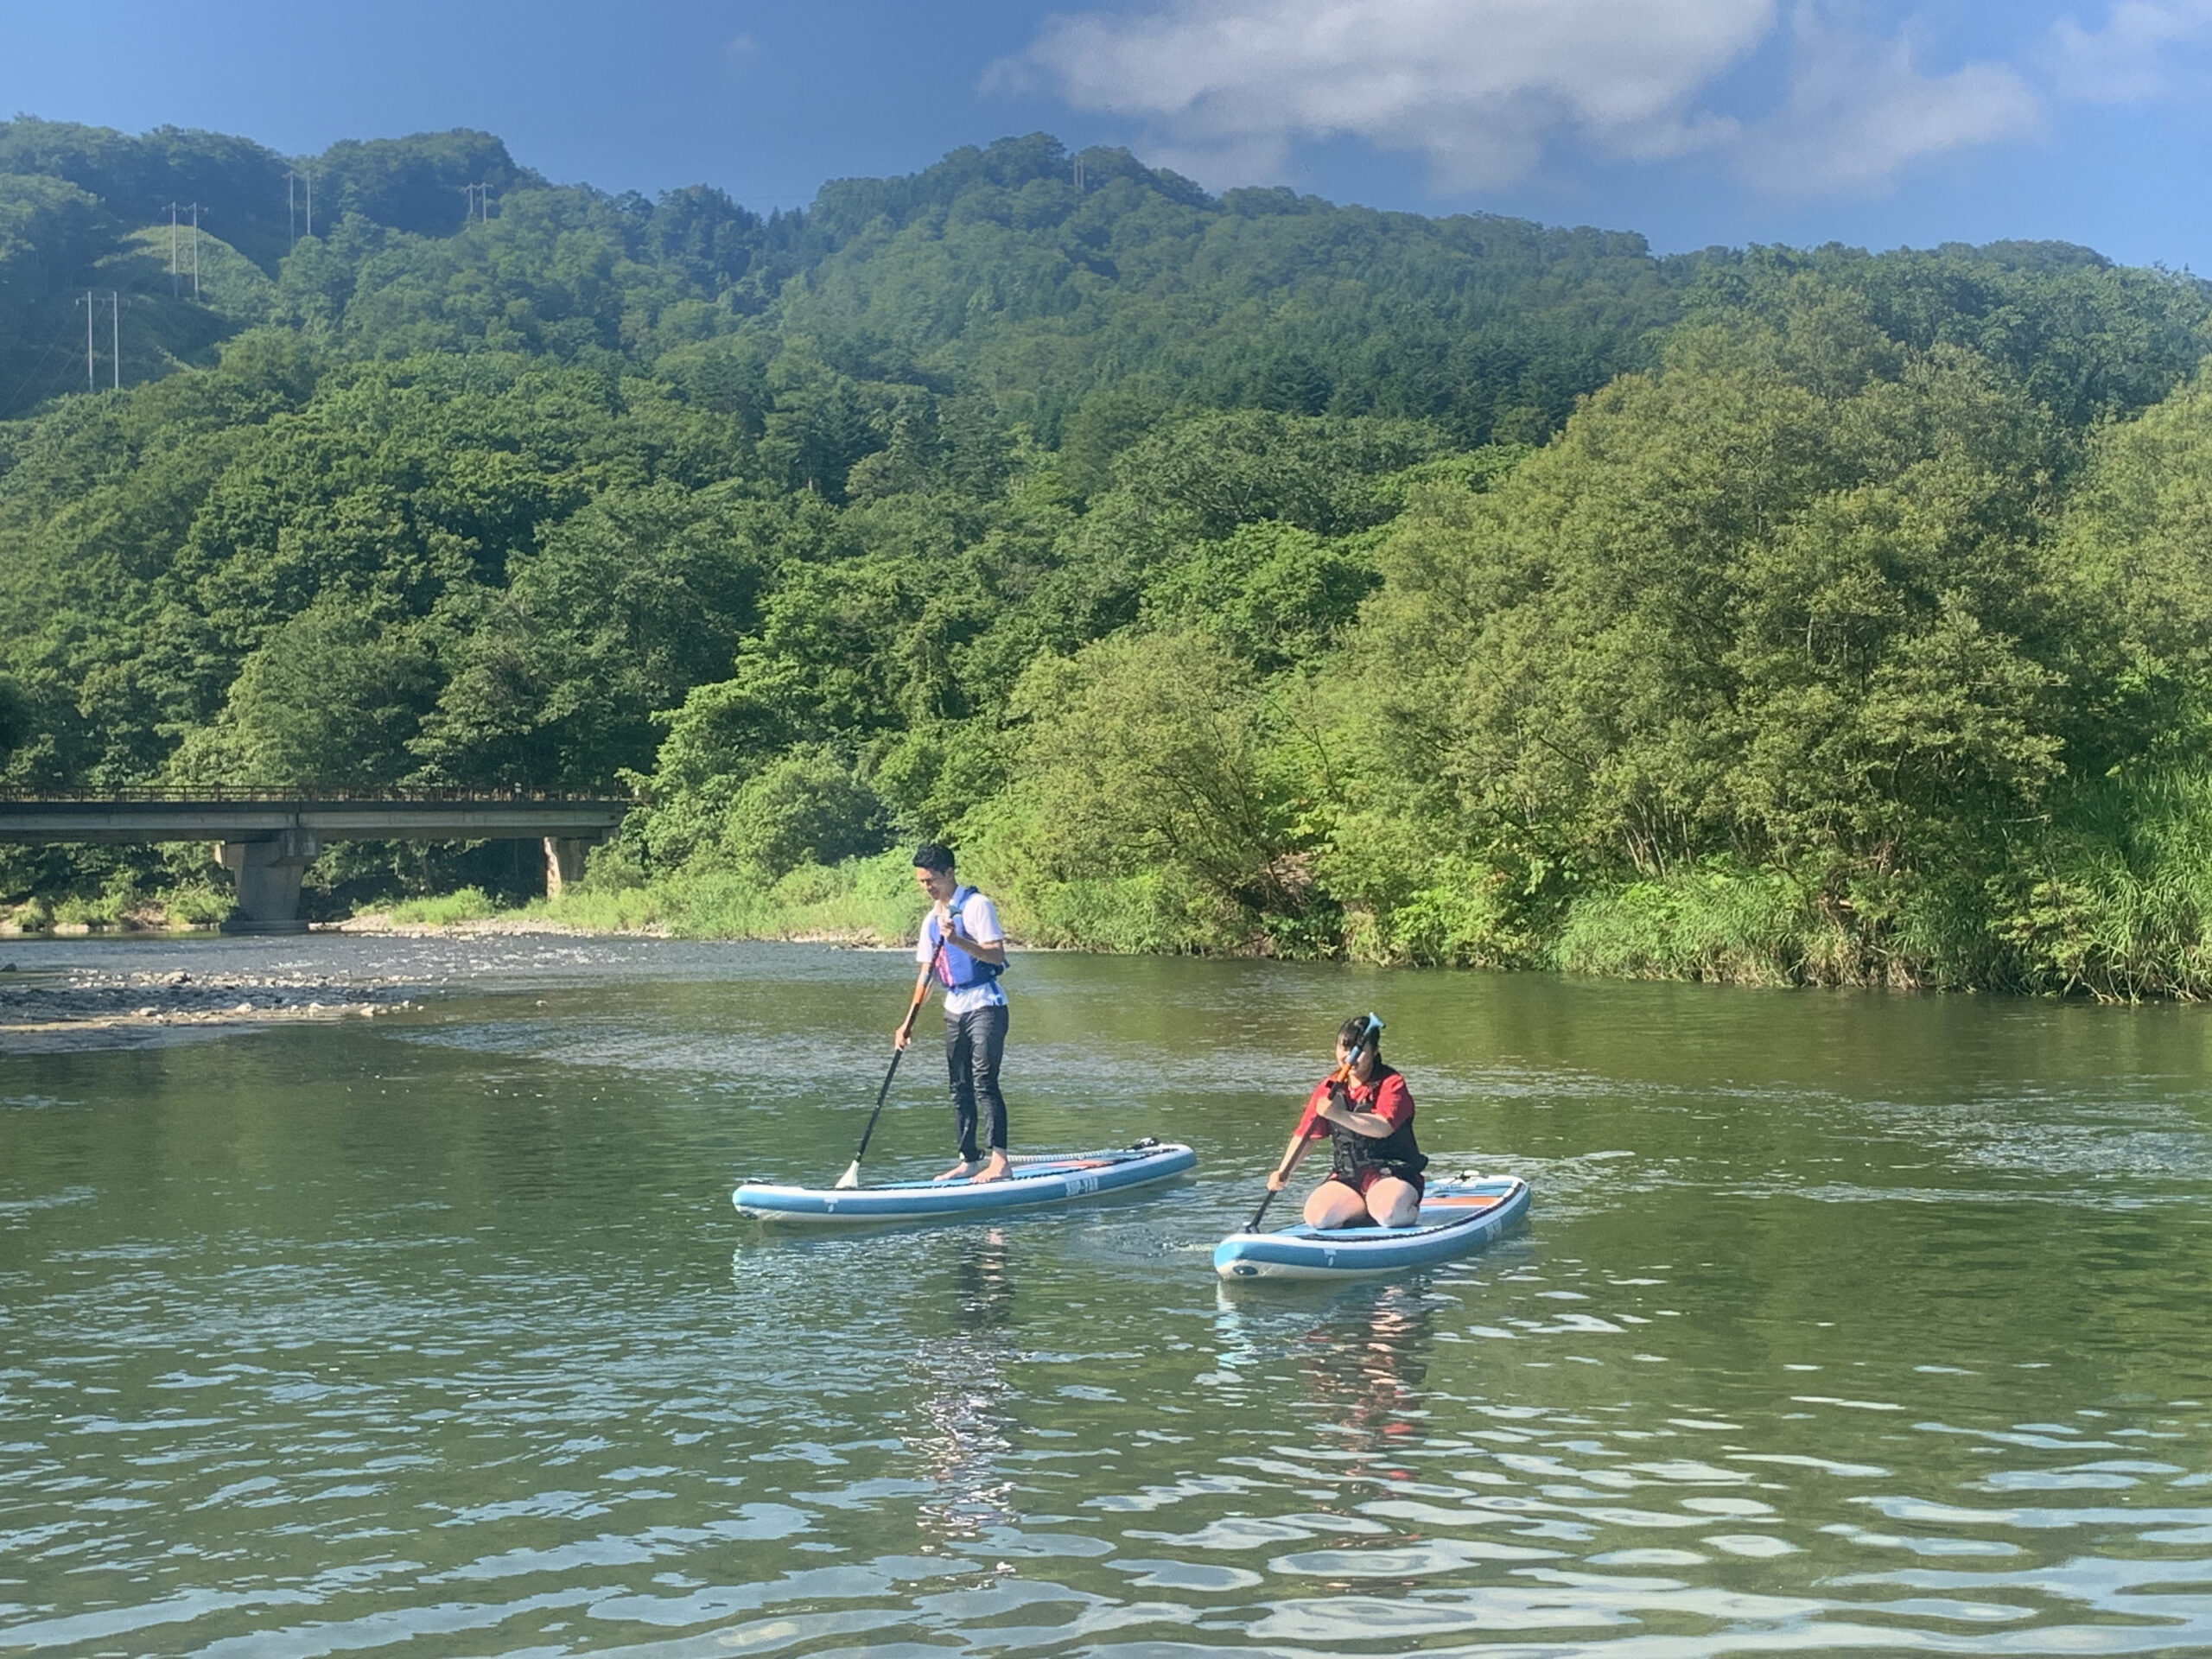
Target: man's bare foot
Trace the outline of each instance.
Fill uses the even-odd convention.
[[[994,1149],[982,1170],[968,1178],[975,1184],[1006,1179],[1010,1173],[1010,1162],[1002,1151]]]
[[[950,1168],[932,1179],[939,1182],[971,1178],[975,1176],[978,1166],[964,1160],[957,1163]]]

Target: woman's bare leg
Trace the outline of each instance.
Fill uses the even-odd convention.
[[[1346,1184],[1333,1180],[1324,1180],[1309,1196],[1304,1206],[1304,1218],[1309,1225],[1325,1229],[1344,1228],[1363,1224],[1369,1220],[1369,1210],[1360,1195]]]
[[[1421,1194],[1413,1183],[1386,1175],[1373,1181],[1365,1197],[1365,1209],[1379,1226],[1401,1227],[1413,1224],[1419,1216]]]

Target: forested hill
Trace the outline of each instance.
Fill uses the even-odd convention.
[[[781,347],[802,337],[872,405],[900,387],[984,391],[1050,444],[1088,393],[1128,384],[1159,402],[1436,419],[1463,442],[1542,431],[1611,374],[1643,359],[1650,331],[1675,318],[1693,264],[1652,260],[1640,238],[1485,218],[1437,220],[1339,207],[1281,191],[1236,191],[1218,200],[1117,150],[1071,155],[1043,136],[958,153],[913,178],[830,183],[808,211],[762,219],[707,186],[645,199],[550,187],[487,135],[463,132],[338,147],[297,163],[239,140],[168,130],[138,137],[19,118],[0,132],[0,350],[9,414],[84,384],[82,293],[95,292],[97,381],[109,385],[107,289],[124,291],[123,379],[136,385],[186,362],[209,364],[219,339],[258,324],[310,331],[327,351],[371,358],[493,347],[630,372],[681,351],[756,421],[777,399],[760,377]],[[188,270],[194,237],[172,238],[170,203],[200,208],[200,304],[171,270],[173,245]],[[309,183],[315,188],[316,236],[300,247]],[[742,336],[750,350],[701,354],[704,343]]]
[[[680,899],[717,881],[800,904],[868,887],[880,849],[923,830],[957,836],[1037,938],[1786,976],[2134,984],[2088,920],[2150,868],[2195,808],[2209,593],[2191,549],[2206,288],[2050,244],[1889,253],[1758,249],[1656,258],[1634,234],[1373,212],[1268,189],[1209,194],[1116,150],[1071,154],[1041,135],[957,152],[911,178],[830,183],[804,212],[758,217],[706,185],[647,199],[550,184],[476,132],[342,144],[308,159],[209,133],[123,134],[24,118],[0,124],[0,744],[12,785],[637,784],[652,801],[594,880]],[[195,876],[181,861],[11,853],[0,896],[133,893]],[[420,866],[357,851],[316,871],[325,903],[490,867],[459,852]],[[2190,982],[2171,915],[2146,984]]]

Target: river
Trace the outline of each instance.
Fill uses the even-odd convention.
[[[907,982],[899,957],[826,948],[552,938],[272,941],[0,943],[25,979],[71,969],[278,971],[414,984],[413,1006],[366,1019],[114,1034],[96,1046],[0,1050],[0,1652],[73,1655],[1081,1655],[1106,1659],[1478,1651],[1643,1659],[1732,1653],[2177,1654],[2212,1645],[2212,1009],[1699,988],[1265,963],[1022,956],[1006,1076],[1018,1151],[1184,1139],[1201,1158],[1192,1181],[1139,1198],[982,1226],[789,1239],[738,1219],[728,1192],[748,1173],[828,1182],[852,1155]],[[1209,1252],[1249,1211],[1340,1019],[1377,1008],[1438,1166],[1522,1173],[1536,1192],[1525,1229],[1451,1268],[1353,1287],[1218,1287]],[[883,1171],[918,1171],[949,1151],[941,1063],[922,1048],[876,1135]]]

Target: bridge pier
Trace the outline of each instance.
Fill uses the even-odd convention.
[[[221,931],[230,933],[285,933],[307,931],[307,923],[299,917],[299,901],[304,870],[323,849],[320,838],[310,830],[290,828],[264,837],[221,842],[215,846],[216,859],[232,872],[236,879],[237,902],[232,913],[221,923]]]
[[[548,836],[543,837],[546,878],[545,887],[547,898],[557,898],[565,887],[581,880],[584,875],[588,849],[597,842],[598,837]]]

